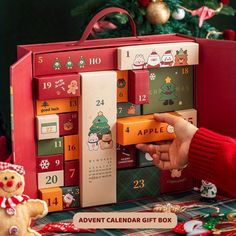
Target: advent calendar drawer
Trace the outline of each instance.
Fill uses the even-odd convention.
[[[64,144],[63,137],[61,137],[59,138],[54,139],[42,140],[38,141],[37,146],[37,155],[40,156],[46,156],[56,154],[63,154],[64,150]]]
[[[154,197],[159,195],[160,189],[159,180],[160,182],[159,170],[155,167],[145,167],[141,168],[123,170],[119,170],[117,173],[117,201],[126,201],[131,200],[148,197]]]
[[[56,188],[40,189],[39,191],[39,195],[40,199],[44,200],[47,204],[49,213],[50,212],[59,211],[63,210],[62,192],[62,189],[58,187],[54,187]]]
[[[123,70],[142,69],[149,68],[170,67],[175,66],[194,65],[198,64],[198,49],[199,47],[197,43],[191,42],[185,42],[183,43],[176,43],[158,44],[142,45],[122,47],[118,47],[118,66],[119,70]]]
[[[136,165],[136,153],[137,153],[135,145],[124,146],[117,144],[117,169],[122,169],[135,167]]]
[[[146,115],[144,116],[129,117],[123,118],[119,118],[117,121],[117,143],[121,145],[129,145],[148,142],[152,142],[164,140],[170,140],[174,138],[175,138],[174,128],[166,123],[161,123],[154,120],[153,115]]]
[[[36,99],[40,100],[53,99],[71,97],[75,97],[80,95],[80,76],[77,74],[72,74],[70,75],[53,76],[37,77],[35,78],[36,94]]]
[[[169,171],[171,170],[161,170],[160,173],[160,192],[162,193],[166,193],[184,191],[191,190],[193,187],[193,179],[189,172],[188,173],[188,168],[184,168],[181,173],[179,170]]]
[[[44,53],[35,55],[34,60],[34,76],[51,75],[69,73],[91,71],[96,71],[116,69],[117,67],[117,59],[116,54],[117,48],[104,48],[97,50],[77,50],[64,52],[50,53]]]
[[[45,172],[49,172],[54,171],[63,170],[63,155],[61,154],[57,155],[43,156],[39,156],[36,158],[37,170],[38,173]]]
[[[116,110],[117,88],[117,73],[114,71],[104,71],[102,72],[95,72],[81,73],[82,95],[79,99],[79,105],[80,109],[79,114],[79,141],[80,161],[81,205],[84,207],[103,204],[114,203],[116,202]],[[91,189],[97,195],[91,194]]]
[[[64,184],[64,171],[62,170],[57,170],[59,171],[44,172],[38,173],[38,187],[39,189],[48,188],[63,186]]]
[[[193,108],[193,102],[194,94],[193,96],[194,86],[194,73],[193,66],[179,66],[177,67],[167,68],[149,69],[149,76],[150,86],[149,90],[150,100],[149,104],[144,104],[142,110],[143,114],[149,114],[157,112],[167,112],[180,110]]]
[[[78,186],[72,186],[70,187],[62,187],[62,193],[63,209],[74,208],[79,207],[80,205],[80,190]]]
[[[123,117],[136,116],[141,115],[141,105],[137,105],[127,102],[123,102],[121,103],[117,103],[117,117],[119,118]]]

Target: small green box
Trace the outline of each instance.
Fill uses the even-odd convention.
[[[180,67],[161,68],[153,69],[149,69],[150,90],[149,88],[150,102],[142,106],[142,114],[151,114],[157,112],[167,112],[180,110],[193,108],[193,97],[194,73],[193,66],[178,66]]]
[[[129,169],[119,170],[117,173],[117,201],[125,201],[139,199],[141,198],[154,197],[158,196],[160,192],[160,177],[159,170],[155,167],[145,167],[141,168]]]
[[[153,159],[149,153],[145,153],[139,150],[138,149],[137,156],[138,159],[137,162],[138,167],[142,167],[151,166],[155,165],[153,163]]]
[[[63,154],[64,150],[63,137],[58,138],[54,139],[42,140],[38,141],[38,156],[44,156],[56,154]]]
[[[117,103],[117,117],[119,118],[132,116],[136,116],[141,115],[141,107],[140,105],[136,105],[128,102],[124,102],[122,103]]]
[[[80,206],[80,191],[78,186],[73,186],[69,187],[61,187],[62,189],[62,195],[63,209],[71,208],[75,208]]]

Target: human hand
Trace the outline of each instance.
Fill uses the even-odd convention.
[[[191,141],[193,136],[198,128],[183,119],[183,118],[165,113],[163,114],[154,114],[154,117],[157,122],[163,122],[173,126],[175,130],[176,137],[171,143],[167,144],[162,144],[158,145],[152,144],[137,144],[136,147],[142,151],[147,152],[153,157],[153,161],[155,165],[161,169],[168,170],[176,169],[180,169],[184,168],[188,161],[188,154]]]

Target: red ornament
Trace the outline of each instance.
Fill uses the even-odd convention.
[[[186,234],[186,232],[184,228],[184,226],[185,222],[182,222],[178,224],[174,227],[173,231],[178,234]]]
[[[225,4],[229,4],[230,0],[221,0],[220,2],[224,4],[225,6]]]
[[[82,229],[75,227],[73,223],[71,222],[52,222],[47,224],[42,228],[42,229],[38,231],[38,232],[42,234],[45,233],[53,232],[58,233],[63,233],[61,232],[70,233],[95,233],[96,231],[96,229]]]
[[[149,5],[150,1],[151,0],[140,0],[138,1],[141,6],[146,7]]]
[[[229,30],[225,30],[223,33],[223,38],[226,40],[230,40],[234,41],[235,39],[235,31],[231,29],[227,29]]]

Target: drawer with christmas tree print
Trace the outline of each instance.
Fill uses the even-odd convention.
[[[142,105],[142,110],[143,114],[149,114],[157,112],[165,112],[174,111],[193,108],[193,88],[194,84],[193,81],[194,75],[194,71],[193,66],[180,66],[178,67],[150,69],[149,70],[149,80],[150,84],[149,93],[149,104]]]

